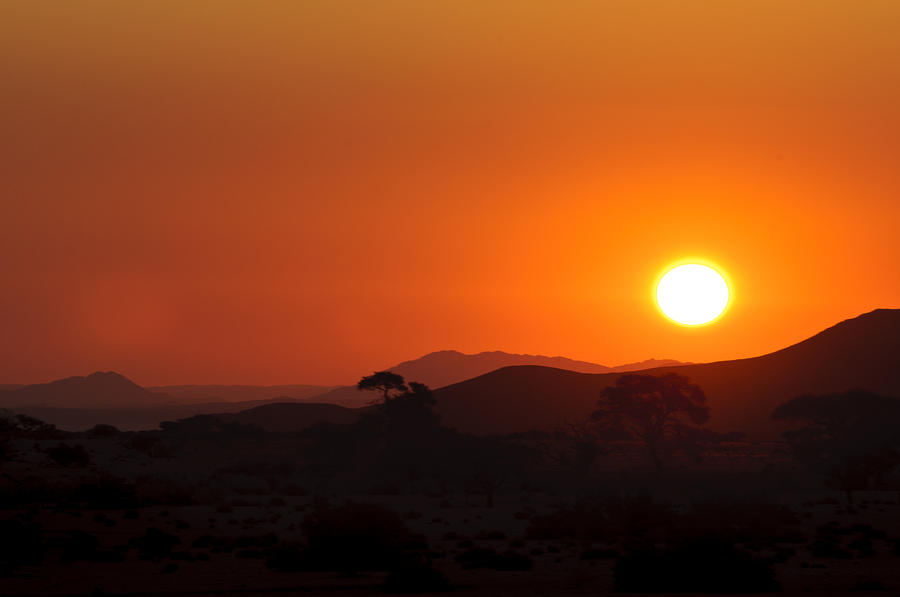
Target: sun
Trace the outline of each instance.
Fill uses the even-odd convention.
[[[702,325],[711,322],[720,316],[728,305],[730,296],[729,289],[724,277],[715,269],[706,265],[690,263],[676,266],[665,273],[659,281],[656,294],[658,306],[667,317],[680,324],[692,326]]]

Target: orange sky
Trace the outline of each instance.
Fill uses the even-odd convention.
[[[0,222],[0,382],[33,382],[98,370],[116,370],[141,383],[345,383],[375,369],[442,348],[557,354],[611,365],[653,357],[703,361],[751,356],[777,349],[872,308],[900,306],[900,35],[900,2],[886,1],[621,2],[199,2],[27,2],[6,2],[0,12]],[[674,325],[655,311],[653,281],[668,263],[694,256],[718,263],[731,277],[734,303],[717,324],[693,329]]]

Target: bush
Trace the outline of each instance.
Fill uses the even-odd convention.
[[[304,519],[302,526],[308,545],[305,555],[310,566],[317,569],[335,570],[347,573],[354,573],[361,570],[388,570],[394,567],[403,559],[406,547],[413,537],[401,519],[395,512],[378,505],[351,502],[337,507],[319,506]]]
[[[63,563],[73,563],[82,561],[105,562],[120,562],[124,559],[122,553],[116,550],[101,550],[98,538],[93,534],[80,530],[69,531],[67,536],[58,541],[61,551],[59,560]]]
[[[139,550],[142,559],[156,561],[158,561],[168,556],[174,547],[180,543],[180,539],[174,535],[165,532],[157,528],[153,527],[148,529],[143,536],[133,539],[130,543]]]
[[[590,540],[601,539],[607,534],[606,511],[602,504],[595,502],[581,502],[573,508],[562,508],[555,512],[544,515],[535,515],[531,517],[526,533],[527,538],[537,540],[576,539]]]
[[[103,475],[95,478],[84,480],[67,491],[61,496],[63,500],[72,504],[76,504],[91,508],[117,509],[122,508],[130,508],[138,505],[134,487],[126,481],[110,476]]]
[[[176,480],[158,477],[142,476],[135,481],[135,492],[139,502],[144,505],[150,504],[167,505],[193,505],[198,503],[195,486]]]
[[[774,543],[801,543],[806,539],[801,529],[801,518],[788,508],[776,504],[732,501],[728,502],[702,503],[694,504],[690,510],[681,517],[677,536],[682,539],[707,538],[719,538],[724,541],[770,545]]]
[[[382,592],[400,594],[444,592],[452,590],[452,585],[442,573],[427,565],[420,564],[396,569],[390,573],[381,587]]]
[[[639,550],[617,560],[614,570],[614,584],[616,592],[631,593],[637,592],[652,593],[756,593],[778,591],[779,585],[768,562],[758,559],[738,550],[730,542],[708,539],[688,541],[668,549],[651,548]]]
[[[525,571],[533,569],[533,562],[529,556],[522,555],[512,550],[500,553],[493,549],[476,547],[467,550],[456,556],[455,561],[466,569],[489,569],[501,571]]]
[[[114,437],[121,433],[119,429],[112,425],[106,424],[98,424],[85,432],[87,437],[97,439]]]
[[[277,548],[270,550],[266,562],[266,566],[271,570],[278,572],[296,572],[310,569],[309,562],[305,552],[298,545],[284,545]]]
[[[57,464],[64,467],[79,468],[87,467],[91,461],[90,455],[84,447],[80,444],[72,446],[64,443],[60,443],[48,451],[48,457]]]
[[[39,564],[43,561],[45,553],[43,530],[41,526],[35,523],[26,523],[14,519],[0,520],[0,575],[10,575],[18,566]]]

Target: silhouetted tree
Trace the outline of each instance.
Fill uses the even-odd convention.
[[[364,377],[357,383],[357,389],[361,391],[377,391],[382,393],[382,403],[387,403],[391,398],[391,392],[406,392],[408,389],[402,376],[389,371],[380,371]]]
[[[410,487],[423,477],[431,474],[436,466],[436,456],[441,450],[441,433],[438,414],[434,410],[435,400],[431,390],[424,384],[416,382],[402,383],[403,391],[392,395],[387,401],[381,402],[366,416],[362,417],[356,427],[356,436],[367,453],[377,459],[372,463],[377,469],[384,483],[409,483]]]
[[[706,423],[709,418],[709,408],[705,403],[706,399],[702,389],[683,376],[675,373],[669,373],[661,376],[630,374],[619,377],[615,384],[604,389],[597,404],[598,408],[591,416],[591,420],[608,429],[621,429],[644,444],[657,471],[662,471],[663,465],[660,455],[662,447],[667,443],[673,443],[673,447],[684,449],[684,445],[674,445],[677,438],[680,444],[689,434],[687,430]]]
[[[880,483],[883,476],[900,464],[900,436],[896,433],[900,420],[900,400],[861,390],[817,396],[806,395],[795,398],[779,406],[773,413],[773,419],[805,424],[801,427],[785,431],[784,436],[790,443],[797,459],[827,476],[829,480],[844,491],[849,503],[853,503],[853,491]]]
[[[436,403],[432,392],[427,385],[417,382],[410,382],[403,392],[380,404],[380,409],[387,417],[394,430],[399,427],[405,429],[412,428],[435,427],[439,421],[439,417],[434,410]]]

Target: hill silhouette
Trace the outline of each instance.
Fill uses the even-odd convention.
[[[760,357],[718,362],[654,368],[647,373],[679,372],[704,388],[712,411],[710,428],[722,431],[743,431],[752,437],[769,438],[777,436],[782,429],[771,422],[771,412],[781,403],[802,393],[829,393],[861,388],[888,395],[900,396],[900,310],[880,309],[840,323],[800,343]],[[537,366],[520,366],[505,368],[437,390],[435,394],[444,421],[451,426],[476,433],[493,433],[551,428],[562,423],[582,420],[592,411],[599,392],[618,378],[619,373],[589,374]]]
[[[80,408],[124,408],[152,406],[171,401],[170,397],[152,392],[116,372],[96,372],[86,376],[74,376],[46,383],[28,385],[0,392],[0,406],[10,408],[25,406],[31,407]]]
[[[453,350],[431,352],[417,359],[403,362],[389,369],[403,376],[407,379],[420,381],[433,388],[438,388],[472,378],[506,366],[536,365],[587,373],[603,373],[638,370],[662,366],[682,364],[673,360],[650,360],[613,367],[559,356],[552,357],[537,355],[508,353],[500,351],[487,351],[475,354],[467,354]]]
[[[880,309],[840,323],[796,345],[759,357],[709,363],[657,366],[643,371],[653,374],[676,371],[703,387],[713,412],[709,427],[721,431],[743,431],[753,438],[775,438],[782,429],[770,419],[775,407],[797,395],[830,393],[862,388],[886,395],[900,396],[900,309]],[[661,363],[655,360],[619,367],[604,373],[605,366],[559,358],[493,352],[467,355],[453,351],[441,351],[391,368],[411,381],[424,379],[437,387],[435,395],[444,422],[463,431],[487,434],[553,428],[561,424],[584,420],[593,409],[600,390],[612,384],[624,371]],[[76,377],[0,391],[0,406],[35,416],[66,429],[85,429],[97,423],[110,423],[125,429],[153,429],[160,421],[180,419],[197,414],[235,414],[235,420],[257,421],[263,428],[298,429],[320,420],[335,422],[350,420],[356,415],[342,407],[362,408],[374,397],[349,385],[307,398],[279,396],[261,400],[193,402],[208,388],[235,388],[232,398],[245,391],[252,395],[264,386],[177,386],[184,392],[180,398],[150,391],[114,372],[98,372],[85,377]],[[573,365],[600,372],[583,372],[532,364],[507,366],[443,387],[437,386],[441,381],[474,370],[517,358]],[[306,391],[316,386],[268,386],[298,388]]]
[[[584,361],[575,360],[560,356],[552,357],[537,355],[506,353],[501,351],[487,351],[475,354],[468,354],[453,350],[443,350],[430,353],[416,359],[402,362],[386,369],[401,375],[406,379],[423,383],[432,388],[439,388],[482,375],[507,366],[536,365],[586,373],[604,373],[640,370],[656,367],[682,364],[678,361],[669,359],[661,360],[654,359],[612,367]],[[355,408],[367,405],[373,398],[369,395],[358,392],[355,386],[342,386],[313,397],[310,401],[329,403]]]
[[[111,424],[122,429],[135,430],[157,428],[159,421],[180,419],[199,414],[239,412],[275,402],[288,403],[319,394],[329,387],[305,385],[267,386],[187,385],[144,388],[116,372],[97,372],[86,376],[76,376],[41,384],[0,386],[0,408],[6,408],[38,418],[66,430],[83,430],[99,423]]]

